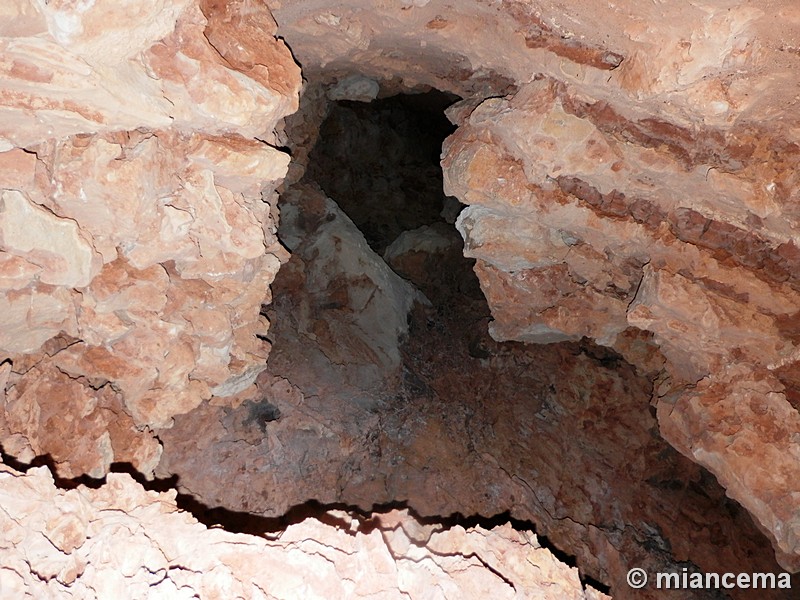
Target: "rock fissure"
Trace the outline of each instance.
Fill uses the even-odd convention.
[[[89,597],[250,596],[260,589],[265,597],[524,597],[627,598],[627,568],[716,572],[797,571],[800,382],[798,294],[797,58],[786,50],[800,33],[800,14],[791,2],[719,7],[682,3],[503,2],[408,0],[393,3],[217,0],[99,0],[85,7],[12,0],[0,12],[0,157],[0,435],[4,545],[0,588],[17,597],[54,592]],[[462,514],[507,515],[507,521],[451,521],[434,533],[428,520]],[[538,554],[514,519],[547,534],[552,550]],[[39,499],[43,517],[16,498]],[[636,597],[665,597],[645,588]]]

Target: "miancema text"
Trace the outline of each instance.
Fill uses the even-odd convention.
[[[723,573],[725,574],[689,572],[684,568],[682,573],[656,573],[656,588],[661,589],[731,589],[735,588],[748,589],[791,589],[791,581],[790,574],[785,572],[777,574],[773,573]]]

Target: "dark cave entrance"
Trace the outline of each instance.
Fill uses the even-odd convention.
[[[162,432],[164,476],[178,475],[178,487],[191,496],[193,511],[207,521],[252,533],[277,531],[287,523],[337,506],[365,512],[388,506],[405,506],[421,518],[462,524],[476,518],[535,526],[564,560],[573,555],[584,577],[617,592],[625,587],[620,565],[637,565],[651,572],[701,565],[716,571],[769,570],[774,563],[770,544],[709,474],[674,451],[660,436],[649,406],[653,383],[611,351],[588,342],[535,345],[493,341],[487,332],[491,314],[453,221],[461,205],[442,194],[441,142],[453,129],[442,113],[453,98],[437,92],[388,98],[367,103],[328,103],[322,90],[287,125],[288,144],[296,158],[297,177],[281,192],[279,237],[292,254],[275,279],[264,312],[269,321],[270,359],[258,382],[261,401],[247,401],[235,409],[204,406],[175,420],[175,428]],[[215,428],[198,440],[196,432],[211,421]],[[743,554],[756,562],[736,564]]]
[[[372,250],[396,273],[423,293],[422,303],[418,298],[409,316],[410,331],[402,347],[405,379],[412,387],[419,382],[410,368],[414,362],[421,368],[428,364],[419,342],[436,340],[434,352],[442,352],[441,337],[447,331],[450,338],[469,336],[470,354],[475,358],[488,358],[482,346],[491,342],[486,334],[490,312],[473,269],[474,259],[463,257],[463,241],[453,225],[463,206],[456,198],[444,195],[440,159],[443,141],[457,129],[446,117],[445,110],[460,98],[434,89],[418,94],[399,94],[367,103],[352,101],[333,102],[327,117],[321,125],[318,140],[310,154],[306,179],[315,182],[355,224]]]
[[[276,331],[269,369],[286,374],[311,398],[337,399],[317,404],[358,425],[343,430],[364,435],[361,449],[344,459],[332,501],[367,507],[402,501],[422,517],[461,515],[520,519],[550,539],[562,558],[574,555],[583,575],[601,589],[620,583],[620,574],[610,571],[603,550],[587,539],[584,522],[608,531],[626,531],[615,544],[620,555],[661,568],[678,564],[675,556],[689,556],[708,566],[707,552],[718,558],[718,539],[680,538],[680,531],[703,529],[707,517],[724,537],[745,536],[769,561],[771,551],[740,507],[728,499],[713,477],[672,450],[660,437],[648,405],[652,385],[616,353],[587,341],[544,346],[494,341],[487,333],[491,314],[453,223],[462,205],[444,195],[440,159],[443,140],[455,130],[442,112],[456,99],[435,91],[424,94],[395,96],[373,102],[332,102],[310,154],[304,179],[284,195],[287,238],[298,244],[298,229],[312,238],[340,216],[323,205],[329,197],[355,225],[373,253],[424,295],[410,303],[407,331],[400,337],[398,377],[361,378],[330,363],[365,360],[363,351],[341,352],[341,345],[371,341],[330,323],[351,323],[354,291],[363,285],[364,273],[324,278],[326,286],[314,286],[318,274],[310,264],[319,260],[324,244],[296,245],[298,251],[273,284],[275,299],[270,317]],[[324,321],[305,330],[316,349],[304,353],[295,342],[305,323],[295,317],[298,311]],[[694,507],[692,517],[679,510],[684,504]],[[299,298],[309,292],[316,300]]]
[[[463,205],[444,194],[440,156],[445,138],[456,130],[444,110],[460,98],[433,89],[420,94],[402,94],[369,102],[343,101],[329,103],[309,158],[304,177],[282,193],[279,237],[294,255],[272,284],[274,302],[266,313],[272,325],[270,337],[274,344],[270,366],[276,370],[295,369],[300,355],[315,374],[316,382],[297,374],[311,394],[330,387],[320,386],[320,374],[329,373],[356,405],[372,409],[397,407],[397,400],[437,395],[428,385],[433,361],[455,372],[465,367],[460,350],[463,345],[467,361],[488,359],[490,312],[473,269],[474,259],[463,257],[463,240],[453,225]],[[313,337],[315,348],[296,343],[298,331],[307,340]],[[372,310],[379,301],[384,307],[359,316],[365,304]],[[316,268],[322,255],[328,263]]]
[[[436,91],[430,91],[422,94],[394,96],[369,103],[346,101],[334,103],[320,129],[318,141],[310,154],[307,176],[316,181],[327,195],[335,200],[361,231],[372,249],[380,255],[404,232],[446,221],[442,214],[446,208],[454,212],[456,200],[446,198],[443,192],[443,179],[439,161],[443,140],[456,129],[446,118],[444,110],[458,98]]]

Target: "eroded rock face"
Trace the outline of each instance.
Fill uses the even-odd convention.
[[[175,506],[175,493],[147,492],[126,474],[111,474],[107,484],[97,489],[78,488],[67,491],[57,489],[46,468],[34,468],[24,475],[0,464],[0,558],[0,588],[7,597],[112,598],[248,598],[423,598],[436,589],[441,598],[523,598],[597,600],[609,597],[581,584],[576,570],[561,563],[539,543],[534,534],[506,526],[490,529],[421,523],[404,511],[377,513],[368,518],[335,510],[290,526],[273,540],[209,529]]]
[[[62,477],[103,476],[112,462],[129,462],[142,473],[152,474],[161,452],[152,430],[170,426],[172,417],[213,398],[232,397],[251,386],[264,364],[269,347],[258,338],[269,326],[258,311],[285,252],[276,239],[270,207],[274,188],[287,171],[288,156],[269,145],[279,119],[296,107],[300,73],[284,44],[274,39],[275,25],[267,9],[211,2],[95,2],[88,6],[16,0],[4,8],[0,94],[0,250],[0,360],[4,361],[2,443],[5,450],[23,461],[49,454]]]
[[[282,195],[280,237],[292,253],[292,257],[283,268],[283,277],[291,284],[277,287],[274,303],[289,308],[281,313],[279,329],[272,338],[310,340],[313,344],[305,344],[305,352],[284,347],[280,350],[300,361],[301,355],[308,361],[303,365],[310,390],[321,380],[320,370],[335,364],[338,372],[334,377],[342,387],[352,387],[354,396],[370,406],[375,400],[376,390],[391,386],[400,374],[401,358],[399,347],[408,330],[408,314],[414,302],[425,302],[424,298],[415,287],[399,276],[377,255],[370,249],[363,234],[343,211],[319,190],[311,185],[292,189]]]
[[[490,312],[457,230],[438,213],[450,203],[435,178],[398,200],[389,179],[423,181],[415,156],[425,147],[403,154],[409,143],[386,144],[384,162],[374,160],[377,139],[389,140],[412,119],[396,115],[397,130],[379,132],[371,126],[385,119],[386,100],[370,112],[360,108],[343,118],[348,106],[331,110],[321,137],[344,121],[352,124],[347,134],[321,138],[312,154],[319,162],[282,194],[280,236],[294,252],[273,283],[274,301],[267,309],[272,347],[267,371],[259,377],[259,397],[236,408],[203,406],[176,419],[175,427],[161,435],[165,450],[157,475],[177,478],[179,489],[206,505],[209,523],[217,519],[257,532],[261,521],[244,514],[276,518],[312,498],[325,504],[344,503],[366,510],[400,500],[423,516],[460,514],[503,515],[531,522],[559,548],[573,554],[582,573],[607,585],[620,598],[630,593],[624,577],[633,564],[654,572],[695,568],[711,572],[754,568],[779,572],[767,540],[707,472],[672,450],[659,435],[651,400],[654,378],[665,362],[648,334],[625,330],[626,353],[638,361],[638,372],[619,355],[587,342],[534,345],[495,342],[488,334]],[[405,336],[384,336],[378,345],[364,331],[381,332],[397,318],[398,305],[386,291],[392,289],[418,289]],[[314,173],[337,173],[332,190],[352,212],[353,221],[371,232],[370,244],[314,182]],[[382,289],[368,273],[383,262],[373,249],[383,249],[383,259],[407,284]],[[289,138],[317,113],[315,94],[300,114],[289,119]],[[378,357],[389,344],[401,357],[400,368]],[[636,596],[662,598],[671,592],[645,589]],[[363,376],[365,367],[379,370],[380,382]],[[357,299],[367,294],[375,300],[363,311]],[[712,598],[714,593],[691,592],[693,598]],[[396,217],[396,204],[406,211]],[[202,440],[191,434],[206,431]]]
[[[774,370],[794,360],[795,341],[781,329],[800,299],[786,270],[790,268],[781,253],[792,252],[794,242],[777,242],[786,234],[762,225],[761,236],[745,230],[757,190],[766,184],[752,183],[745,165],[734,174],[712,175],[682,165],[676,153],[636,145],[622,139],[597,114],[577,104],[550,82],[542,80],[524,87],[512,100],[489,100],[476,109],[449,142],[444,162],[448,190],[470,205],[458,219],[468,255],[478,258],[477,271],[496,320],[490,329],[495,338],[540,342],[588,337],[610,346],[631,327],[650,333],[664,358],[667,377],[655,392],[662,432],[677,448],[715,473],[733,497],[747,507],[772,536],[783,565],[794,568],[796,477],[758,475],[761,469],[788,473],[797,468],[798,441],[793,437],[799,418]],[[698,400],[708,388],[716,390],[703,401]]]
[[[499,344],[470,327],[488,321],[487,311],[467,310],[456,301],[413,315],[400,383],[366,391],[347,384],[338,362],[350,351],[353,365],[362,359],[361,346],[336,347],[337,353],[326,359],[315,341],[276,324],[269,369],[259,377],[261,400],[234,409],[204,406],[177,418],[175,426],[161,435],[165,447],[160,476],[179,475],[179,488],[209,506],[276,518],[311,497],[323,503],[345,502],[366,509],[401,500],[424,516],[458,513],[489,515],[504,513],[531,522],[556,545],[575,554],[581,572],[612,586],[612,594],[626,594],[625,574],[630,565],[642,565],[653,572],[693,564],[706,571],[759,569],[777,571],[769,546],[747,516],[704,471],[672,450],[658,435],[656,421],[649,411],[650,385],[616,356],[573,344],[525,347],[520,344]],[[423,279],[447,263],[442,252],[413,251],[394,257],[392,264],[400,272],[415,279],[431,297],[442,284],[437,276],[429,284]],[[277,324],[304,310],[291,304],[303,294],[281,273],[275,283],[278,302],[269,314]],[[452,278],[445,287],[465,297],[471,286],[469,274],[445,267]],[[451,229],[447,252],[460,256],[457,234]],[[208,432],[201,440],[191,435],[196,431]],[[212,510],[208,518],[225,518]],[[662,589],[651,597],[666,597]]]
[[[655,352],[664,357],[665,375],[654,396],[663,433],[682,453],[710,469],[770,535],[783,565],[797,569],[797,384],[796,313],[798,149],[796,95],[800,17],[795,2],[775,1],[763,7],[691,3],[618,2],[604,9],[590,2],[464,2],[454,9],[442,2],[410,2],[367,9],[357,0],[329,5],[284,1],[271,4],[282,32],[309,73],[334,86],[358,73],[380,83],[379,95],[431,86],[463,95],[465,102],[450,112],[459,127],[444,159],[449,191],[470,207],[459,221],[495,319],[491,330],[497,339],[548,342],[589,337],[653,368]],[[630,344],[644,333],[651,337],[653,345]]]
[[[650,3],[622,0],[598,13],[597,2],[507,1],[446,3],[442,0],[385,3],[270,0],[267,5],[240,0],[8,1],[0,9],[0,436],[3,450],[24,461],[48,455],[61,477],[102,476],[118,461],[152,476],[162,452],[157,433],[190,458],[183,484],[201,498],[264,513],[313,496],[361,503],[410,499],[433,512],[503,507],[544,524],[601,579],[618,583],[642,547],[654,565],[685,558],[707,568],[728,560],[742,572],[752,570],[758,539],[740,514],[721,519],[708,504],[722,503],[721,492],[675,455],[665,464],[647,407],[654,404],[661,435],[686,457],[708,469],[768,535],[784,568],[800,569],[798,503],[798,213],[798,7],[792,0],[773,0],[758,6],[714,2]],[[414,369],[398,368],[405,310],[413,293],[370,277],[341,286],[326,267],[317,296],[341,312],[338,330],[314,314],[302,334],[329,350],[314,349],[321,372],[300,372],[311,346],[274,356],[276,371],[265,373],[267,320],[260,313],[279,265],[289,258],[277,239],[276,186],[287,171],[298,182],[329,100],[361,101],[433,87],[464,98],[448,112],[457,129],[443,159],[448,191],[468,206],[457,222],[491,310],[491,341],[478,333],[443,360],[422,342],[406,355]],[[429,295],[442,283],[426,278],[429,256],[453,251],[450,233],[425,224],[392,243],[385,259]],[[586,446],[566,471],[518,462],[519,446],[532,443],[528,429],[502,429],[520,414],[546,422],[547,452],[570,454],[575,439]],[[659,505],[665,488],[690,489],[700,479],[699,512],[688,516],[687,535],[665,555],[658,544],[672,511]],[[270,485],[247,497],[211,485],[236,482],[239,472],[210,473],[197,449],[220,453],[216,465],[244,464],[254,473],[282,463],[303,468],[273,473]],[[585,390],[535,391],[536,404],[496,373],[536,371],[541,386],[561,365]],[[289,142],[280,120],[297,107],[300,70],[278,35],[287,40],[303,67],[316,103],[293,133],[294,165],[278,148]],[[346,316],[363,306],[367,289],[400,300],[375,332]],[[453,464],[464,464],[462,486],[501,477],[483,496],[443,498],[454,485]],[[637,370],[608,374],[596,347],[582,338],[613,348]],[[618,498],[651,498],[651,504],[626,513],[609,501],[608,479]],[[495,346],[499,340],[563,343],[555,350]],[[507,395],[509,405],[486,407],[487,382]],[[447,319],[422,312],[416,327],[444,327]],[[455,271],[447,285],[468,295],[474,287]],[[716,548],[733,536],[744,541],[721,558]],[[298,283],[317,273],[311,264],[294,270]],[[470,325],[482,331],[490,317],[479,310]],[[337,348],[348,336],[360,343],[358,352]],[[489,362],[456,377],[468,359]],[[652,476],[657,492],[632,492]],[[592,462],[610,438],[606,465]],[[470,424],[476,412],[486,419],[477,434]],[[387,373],[392,375],[374,396],[367,392]],[[375,339],[384,341],[383,355],[370,356]],[[395,413],[375,410],[396,396]],[[167,473],[177,458],[168,454],[160,463]],[[353,380],[344,394],[337,372]],[[525,486],[534,472],[546,485]],[[609,388],[621,404],[608,407]],[[464,412],[463,431],[451,420]]]

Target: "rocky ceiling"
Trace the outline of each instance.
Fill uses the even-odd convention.
[[[0,588],[21,597],[427,597],[720,598],[720,591],[630,591],[627,570],[800,571],[800,210],[800,7],[791,0],[570,1],[318,0],[6,0],[0,7],[0,437],[5,465],[0,480]],[[770,590],[759,597],[790,598],[792,591]]]

